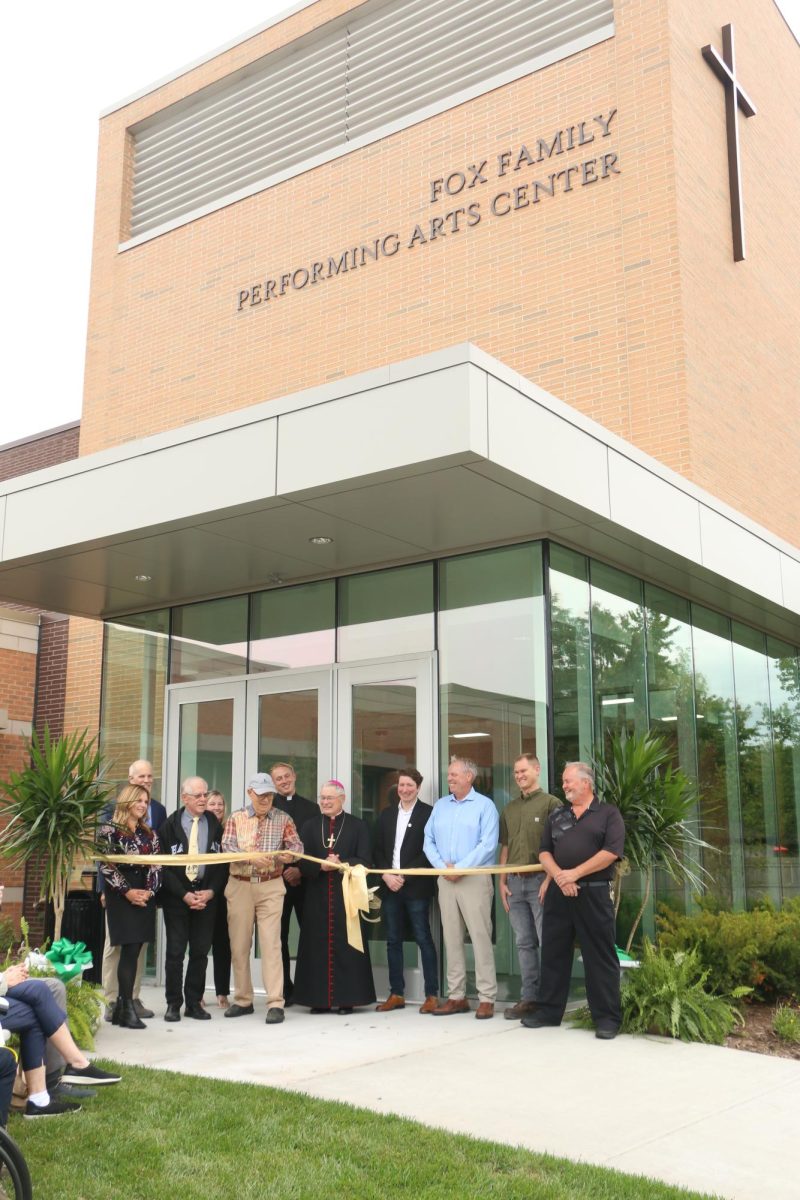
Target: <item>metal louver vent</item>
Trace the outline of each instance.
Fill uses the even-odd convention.
[[[391,0],[369,0],[348,15],[270,55],[134,127],[134,175],[129,244],[134,244],[376,139],[388,130],[403,127],[604,40],[614,33],[612,0]]]

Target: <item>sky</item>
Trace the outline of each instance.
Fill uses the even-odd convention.
[[[0,193],[0,214],[4,235],[0,320],[3,378],[0,396],[0,445],[79,419],[81,411],[95,185],[99,112],[294,6],[291,0],[229,0],[223,5],[205,0],[138,0],[134,7],[95,0],[66,5],[60,0],[28,4],[13,0],[3,10],[5,53],[0,85],[6,147],[6,184]],[[779,4],[800,40],[800,0],[780,0]]]

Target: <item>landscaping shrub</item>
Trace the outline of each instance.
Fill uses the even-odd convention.
[[[715,995],[708,985],[708,973],[700,964],[697,953],[691,950],[665,951],[656,948],[645,938],[639,967],[624,972],[621,994],[622,1016],[621,1031],[625,1033],[670,1036],[683,1041],[722,1044],[735,1025],[743,1022],[736,1002],[751,991],[746,987],[737,988],[728,996]],[[568,1020],[579,1028],[590,1029],[594,1026],[587,1006],[568,1015]]]
[[[800,897],[787,901],[779,911],[767,901],[748,912],[715,911],[707,902],[699,912],[687,916],[660,905],[657,918],[658,944],[662,949],[695,951],[702,968],[708,972],[709,985],[718,994],[729,994],[739,987],[753,988],[752,999],[771,1003],[780,998],[800,994]]]
[[[800,1044],[800,1011],[784,1004],[779,1004],[776,1009],[772,1024],[775,1034],[783,1041],[793,1044]]]
[[[750,991],[747,987],[735,988],[729,996],[714,995],[708,985],[709,971],[703,967],[695,950],[664,951],[656,948],[645,938],[639,967],[628,972],[622,992],[622,1031],[630,1033],[654,1033],[673,1037],[683,1041],[722,1044],[735,1025],[743,1021],[735,1002]]]

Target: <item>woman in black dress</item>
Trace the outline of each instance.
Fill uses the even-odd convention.
[[[228,926],[227,903],[224,890],[229,874],[229,867],[227,863],[219,869],[224,872],[222,886],[218,895],[212,946],[215,991],[218,1005],[225,1010],[229,1005],[231,970],[231,952]],[[208,794],[207,809],[215,815],[224,827],[226,822],[225,800],[223,794],[215,789]]]
[[[330,866],[301,861],[300,869],[308,881],[299,944],[293,997],[296,1004],[310,1007],[313,1012],[329,1012],[350,1013],[354,1007],[374,1004],[375,994],[368,944],[365,939],[363,953],[350,946],[347,937],[341,874],[335,867],[339,862],[371,866],[370,836],[366,822],[344,811],[345,791],[339,781],[331,780],[322,787],[319,800],[321,815],[305,822],[300,836],[306,853],[326,860]]]
[[[112,1022],[126,1028],[142,1029],[146,1027],[133,1008],[133,990],[139,953],[143,944],[154,940],[156,914],[155,895],[160,885],[161,872],[159,867],[148,865],[147,857],[160,852],[158,838],[145,821],[150,798],[146,788],[128,784],[119,794],[111,821],[100,826],[98,837],[101,848],[110,855],[141,855],[142,865],[99,862],[99,866],[105,881],[106,909],[110,942],[121,947],[118,971],[118,998],[112,1016]]]

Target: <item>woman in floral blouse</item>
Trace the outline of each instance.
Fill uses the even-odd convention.
[[[150,796],[145,788],[129,784],[119,793],[111,822],[101,825],[97,836],[101,847],[109,855],[141,855],[142,865],[100,862],[99,866],[105,880],[106,909],[110,942],[121,947],[118,971],[118,996],[111,1022],[125,1028],[144,1029],[144,1025],[133,1008],[133,991],[138,957],[143,944],[154,940],[156,909],[154,897],[161,883],[161,868],[147,864],[147,856],[160,853],[158,838],[145,822]]]

